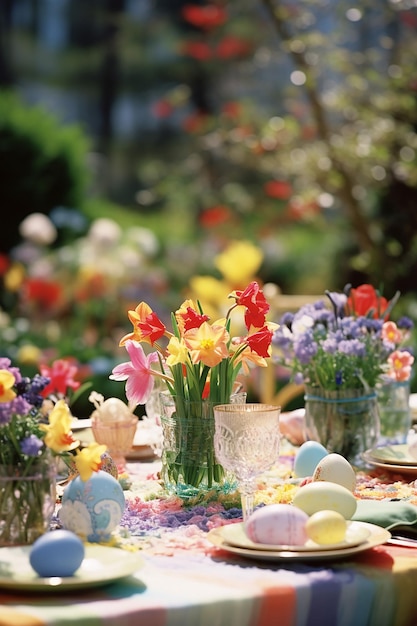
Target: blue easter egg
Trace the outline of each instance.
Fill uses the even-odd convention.
[[[125,498],[122,487],[116,479],[108,473],[101,470],[92,474],[90,479],[85,482],[78,476],[71,481],[64,490],[61,507],[58,513],[59,518],[64,528],[73,532],[83,539],[92,542],[108,541],[112,532],[118,525],[123,515],[125,507]]]
[[[77,535],[67,530],[57,530],[48,532],[37,539],[30,548],[29,559],[30,564],[39,576],[44,577],[69,577],[73,575],[80,566],[84,558],[85,551],[83,542]]]
[[[303,443],[298,450],[295,456],[294,463],[294,467],[293,467],[295,476],[299,478],[312,476],[317,465],[321,459],[328,455],[328,451],[323,445],[318,442],[309,440]]]

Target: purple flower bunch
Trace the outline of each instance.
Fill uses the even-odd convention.
[[[32,379],[22,376],[19,368],[12,365],[10,359],[0,356],[0,371],[12,373],[15,379],[14,389],[15,397],[9,401],[0,401],[0,464],[6,466],[15,466],[31,457],[38,457],[41,449],[45,448],[43,440],[45,434],[39,427],[44,420],[41,410],[44,400],[41,393],[49,383],[49,378],[36,374]]]
[[[388,357],[398,346],[386,330],[386,322],[382,319],[371,316],[346,313],[347,295],[338,293],[328,293],[328,302],[322,300],[303,306],[295,313],[285,313],[282,317],[273,337],[272,344],[275,349],[275,361],[291,370],[291,378],[294,382],[318,387],[331,391],[346,389],[373,389],[386,368]]]

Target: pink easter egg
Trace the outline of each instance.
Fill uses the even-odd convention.
[[[305,528],[308,516],[305,512],[289,504],[274,504],[267,505],[254,511],[245,524],[245,530],[248,537],[254,542],[259,543],[273,545],[303,545],[308,539]]]

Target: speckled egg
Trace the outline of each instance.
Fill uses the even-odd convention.
[[[56,530],[46,533],[38,538],[30,548],[29,559],[30,564],[39,576],[44,577],[69,577],[73,575],[80,566],[84,558],[85,551],[83,543],[79,537],[72,532],[65,530]]]
[[[254,511],[245,523],[245,531],[248,536],[253,542],[271,545],[302,545],[307,541],[307,536],[305,526],[309,516],[300,509],[289,504],[272,504],[260,508]]]
[[[72,531],[85,540],[92,542],[98,542],[108,540],[120,521],[125,510],[125,499],[122,487],[116,479],[108,473],[102,470],[92,474],[91,478],[85,482],[78,476],[68,483],[62,497],[62,504],[58,514],[59,518],[65,529]]]
[[[331,453],[324,457],[318,464],[313,474],[313,481],[329,481],[343,486],[353,492],[355,491],[356,485],[356,475],[351,465],[346,458],[339,454],[335,453]]]
[[[315,441],[305,441],[299,448],[295,456],[293,469],[295,476],[299,478],[312,476],[317,465],[328,453],[327,449],[321,444]]]
[[[356,511],[357,505],[356,499],[351,491],[341,485],[327,481],[316,481],[305,485],[299,488],[293,499],[293,505],[300,508],[310,516],[321,510],[331,510],[336,511],[342,515],[346,520],[350,520]]]

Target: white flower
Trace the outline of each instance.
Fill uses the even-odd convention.
[[[57,232],[53,223],[48,216],[42,213],[32,213],[22,221],[19,227],[19,234],[25,239],[39,245],[49,245],[54,242],[57,236]]]
[[[306,330],[314,326],[314,322],[313,318],[307,315],[303,315],[298,319],[294,320],[292,327],[292,332],[294,336],[298,336],[303,334]]]

